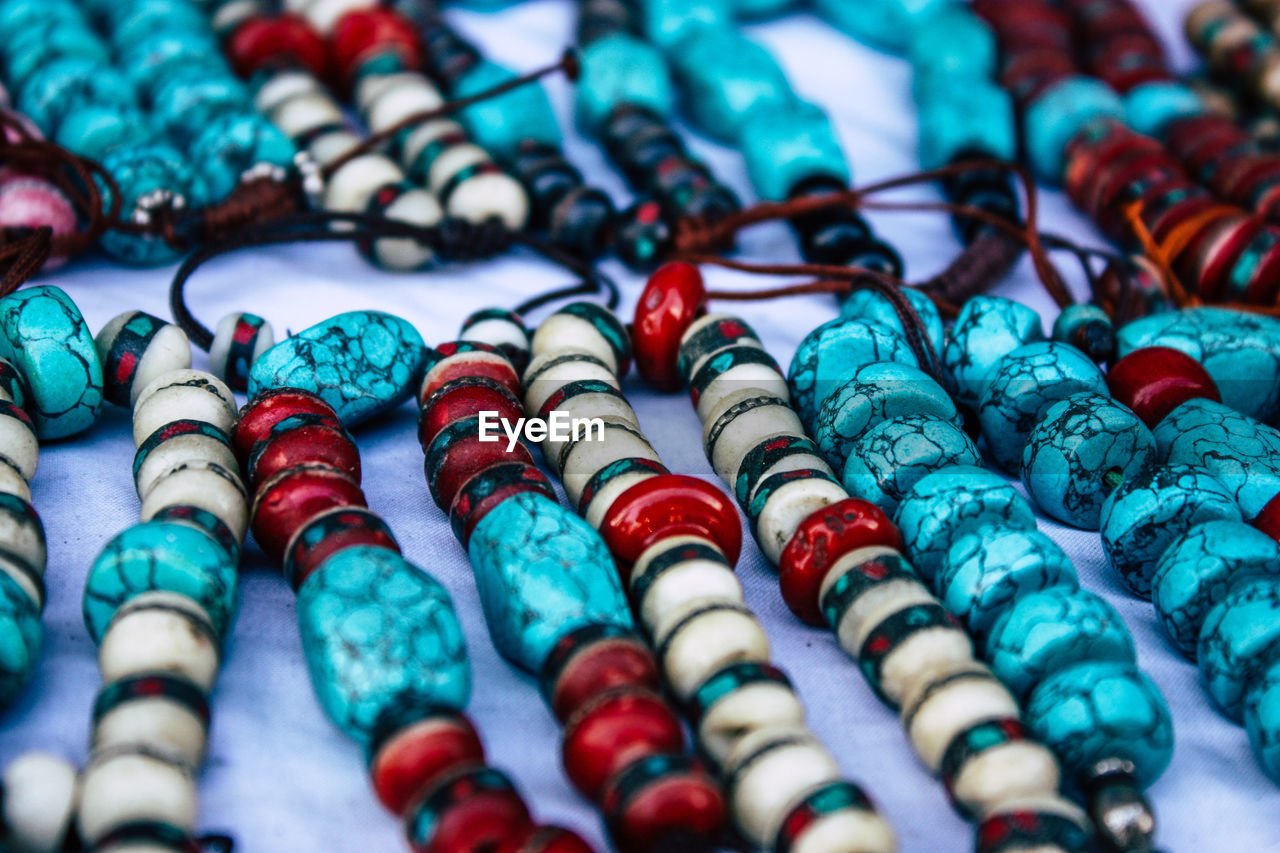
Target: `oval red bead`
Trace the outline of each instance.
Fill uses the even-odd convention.
[[[526,444],[518,442],[511,452],[506,451],[507,441],[504,436],[498,441],[481,441],[477,432],[454,442],[441,452],[441,461],[435,471],[434,478],[428,475],[428,485],[437,506],[446,511],[450,508],[462,487],[475,474],[493,465],[511,462],[523,462],[531,466],[535,465],[532,454]]]
[[[683,731],[679,720],[669,705],[657,693],[641,688],[624,688],[599,695],[565,723],[562,751],[564,766],[571,781],[588,798],[597,801],[614,775],[635,761],[657,753],[679,752],[683,745]]]
[[[1280,493],[1269,501],[1252,521],[1252,525],[1280,543]]]
[[[1202,398],[1220,402],[1221,397],[1215,382],[1200,363],[1181,351],[1166,347],[1147,347],[1132,351],[1112,365],[1107,376],[1107,384],[1114,398],[1131,409],[1149,427],[1153,428],[1171,411],[1188,400]]]
[[[265,553],[274,561],[279,561],[290,539],[308,521],[324,511],[343,506],[366,507],[366,501],[359,484],[343,472],[324,465],[306,465],[284,471],[262,485],[254,497],[251,518],[253,536]]]
[[[673,392],[681,387],[682,379],[677,368],[678,354],[681,337],[695,319],[705,312],[707,299],[705,284],[697,266],[683,262],[673,262],[662,265],[649,279],[637,303],[632,330],[632,340],[635,363],[643,379],[654,389]]]
[[[418,435],[421,446],[426,449],[444,427],[458,420],[487,412],[496,413],[497,418],[508,421],[512,426],[525,415],[518,399],[505,387],[475,380],[458,380],[450,387],[441,386],[424,405],[418,421]],[[507,440],[504,436],[501,444],[505,447]]]
[[[711,541],[721,549],[731,565],[736,563],[741,550],[742,528],[738,513],[724,493],[706,481],[686,475],[664,474],[637,482],[619,496],[605,514],[600,531],[619,566],[625,584],[628,580],[631,566],[644,551],[659,539],[682,534],[696,535]]]
[[[411,804],[433,784],[456,769],[468,765],[484,763],[484,750],[477,733],[468,719],[460,714],[433,716],[410,725],[391,736],[380,746],[371,763],[370,774],[375,791],[380,801],[395,814],[403,814]]]
[[[727,817],[725,803],[719,787],[711,777],[696,763],[647,781],[641,787],[625,796],[611,793],[606,808],[606,818],[609,823],[613,840],[621,853],[665,853],[670,849],[670,838],[687,837],[691,849],[712,849],[724,826]]]
[[[422,49],[420,40],[412,24],[404,17],[389,8],[376,8],[351,10],[339,18],[330,37],[330,42],[335,69],[342,80],[351,81],[365,62],[377,56],[388,54],[396,55],[404,69],[419,69],[422,64]]]
[[[325,424],[305,424],[271,437],[254,449],[250,456],[249,477],[251,485],[255,488],[286,469],[312,463],[324,464],[344,472],[359,484],[361,477],[360,457],[358,449],[345,429]]]
[[[528,837],[532,829],[532,822],[527,807],[516,792],[510,788],[500,789],[478,787],[464,777],[452,784],[457,790],[449,792],[452,799],[436,817],[429,839],[423,844],[410,844],[415,853],[482,853]]]
[[[337,427],[342,426],[333,408],[318,396],[305,390],[290,388],[277,388],[259,394],[243,407],[232,435],[233,444],[238,458],[246,461],[255,445],[269,437],[273,428],[282,421],[292,416],[305,414],[322,416],[324,423]]]
[[[273,17],[253,17],[240,24],[228,40],[225,49],[228,58],[237,74],[247,79],[267,67],[281,67],[291,62],[302,67],[323,80],[328,74],[328,51],[324,42],[305,19],[293,14],[281,14]]]
[[[648,648],[633,637],[611,637],[589,644],[573,655],[563,668],[552,690],[551,705],[558,719],[564,721],[593,697],[612,689],[625,686],[642,687],[656,691],[660,689],[660,679],[656,663]]]

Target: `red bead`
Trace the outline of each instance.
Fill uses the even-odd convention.
[[[509,454],[506,449],[508,441],[502,436],[498,442],[480,441],[478,432],[455,441],[439,453],[439,463],[433,473],[428,471],[428,484],[437,506],[446,511],[450,507],[464,484],[477,473],[492,465],[510,462],[523,462],[531,466],[535,464],[529,448],[522,442],[518,442]]]
[[[586,796],[596,802],[603,793],[605,786],[614,775],[637,760],[654,754],[679,752],[683,745],[683,731],[679,720],[669,705],[656,693],[645,689],[625,688],[600,695],[577,712],[565,725],[562,751],[565,769],[573,784]]]
[[[680,339],[692,322],[706,310],[707,295],[702,276],[696,266],[682,262],[672,262],[662,266],[651,276],[637,303],[632,330],[632,339],[635,362],[642,377],[649,385],[660,391],[673,391],[681,388],[682,380],[677,367]]]
[[[403,814],[416,798],[446,775],[463,766],[484,764],[484,750],[477,733],[468,719],[461,715],[443,714],[425,719],[405,727],[381,744],[371,763],[370,774],[377,797],[388,809],[397,814]]]
[[[269,437],[272,429],[280,422],[292,416],[308,414],[321,416],[332,426],[341,427],[341,423],[332,407],[316,395],[304,390],[291,388],[280,388],[263,392],[252,399],[242,410],[232,436],[234,446],[238,459],[247,460],[255,445]]]
[[[411,833],[410,845],[415,853],[486,853],[529,837],[532,831],[532,824],[527,807],[506,778],[488,768],[477,768],[439,785],[411,809],[406,821]],[[414,837],[417,832],[426,832],[427,838]],[[426,811],[427,815],[419,819],[418,811]]]
[[[255,495],[252,508],[251,523],[254,537],[265,553],[274,561],[279,561],[290,539],[307,522],[321,513],[334,508],[346,506],[366,507],[366,501],[358,483],[342,471],[324,465],[306,465],[284,471],[262,485]]]
[[[784,600],[793,613],[808,625],[823,626],[825,622],[819,604],[821,586],[829,570],[843,556],[855,550],[871,546],[882,546],[902,550],[903,546],[899,530],[880,508],[866,500],[849,498],[823,508],[807,517],[800,525],[782,552],[779,564],[779,581]]]
[[[1115,399],[1132,410],[1149,427],[1153,428],[1176,407],[1191,399],[1204,398],[1220,402],[1221,397],[1214,381],[1201,364],[1181,351],[1166,347],[1147,347],[1135,350],[1113,364],[1107,376],[1108,387]]]
[[[250,18],[238,26],[226,43],[226,53],[237,74],[246,78],[268,67],[277,67],[291,62],[304,68],[321,79],[327,76],[328,51],[322,39],[303,18],[290,14],[282,14],[274,17],[264,18],[260,17]]]
[[[524,414],[520,401],[503,386],[478,380],[456,380],[447,386],[440,387],[424,405],[418,421],[418,437],[423,448],[427,448],[441,430],[453,422],[486,412],[496,412],[498,417],[514,425]],[[504,436],[501,444],[505,447],[507,440]]]
[[[1252,521],[1252,525],[1280,543],[1280,493],[1269,501]]]
[[[301,526],[289,541],[283,557],[283,567],[286,579],[296,592],[306,580],[326,559],[339,551],[358,546],[380,547],[400,554],[400,548],[390,529],[382,519],[366,509],[359,507],[341,507],[313,517]]]
[[[446,357],[431,367],[424,376],[418,395],[419,406],[423,406],[435,392],[447,383],[465,379],[486,378],[497,381],[519,400],[523,391],[520,379],[510,361],[496,351],[491,352],[479,351],[469,351]]]
[[[654,658],[646,646],[633,637],[610,637],[587,645],[574,654],[563,667],[553,687],[550,703],[557,718],[564,722],[590,699],[609,690],[623,686],[644,687],[656,691],[660,689],[660,678]]]
[[[373,57],[388,54],[397,56],[403,69],[418,70],[422,64],[422,46],[412,24],[399,13],[387,8],[356,9],[346,13],[338,20],[331,36],[332,55],[337,72],[342,80],[349,81],[354,78],[362,64]]]
[[[613,840],[621,853],[667,853],[672,847],[671,838],[689,839],[689,849],[712,849],[726,822],[726,806],[719,787],[698,763],[676,759],[655,778],[643,779],[633,790],[625,792],[615,788],[606,795],[605,809]]]
[[[324,424],[306,424],[280,433],[259,444],[251,453],[248,472],[251,485],[255,488],[282,471],[299,465],[313,463],[324,464],[342,471],[358,483],[362,480],[359,450],[345,429]]]
[[[475,527],[494,509],[507,500],[519,494],[539,494],[553,502],[559,501],[548,478],[535,465],[523,462],[506,462],[477,472],[465,482],[449,508],[450,523],[455,535],[465,548]]]
[[[595,853],[590,845],[570,830],[554,826],[538,827],[526,838],[514,839],[508,844],[497,848],[493,853]]]
[[[631,566],[645,550],[661,538],[689,534],[708,539],[719,547],[731,565],[736,562],[740,553],[742,537],[741,521],[735,508],[721,491],[705,481],[686,475],[664,474],[636,483],[621,494],[607,511],[599,530],[618,564],[625,584],[629,576]]]

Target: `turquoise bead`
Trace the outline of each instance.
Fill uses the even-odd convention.
[[[828,115],[820,108],[807,102],[794,102],[777,109],[757,110],[750,113],[742,124],[740,146],[753,187],[761,198],[768,201],[782,201],[788,198],[796,186],[804,180],[820,175],[847,185],[851,179],[847,162]]]
[[[127,79],[108,65],[89,58],[71,56],[57,59],[45,65],[30,75],[17,97],[17,107],[48,135],[54,135],[64,118],[90,105],[111,106],[122,112],[138,109],[136,93]]]
[[[1081,663],[1106,661],[1132,664],[1136,662],[1134,642],[1121,617],[1106,601],[1086,589],[1061,586],[1026,594],[998,617],[988,633],[984,655],[997,677],[1021,699],[1050,674]]]
[[[103,375],[96,347],[87,325],[77,306],[65,292],[53,285],[38,285],[19,290],[0,301],[0,356],[13,363],[26,380],[32,394],[28,407],[38,436],[42,439],[64,438],[86,430],[95,422],[103,400]]]
[[[750,19],[766,17],[778,14],[797,5],[799,0],[731,0],[730,5],[735,16]]]
[[[1199,115],[1205,112],[1205,105],[1199,96],[1182,82],[1168,81],[1154,81],[1137,86],[1124,95],[1124,105],[1127,124],[1140,134],[1159,137],[1169,123],[1177,119]]]
[[[926,20],[953,0],[861,0],[855,3],[848,0],[816,0],[815,5],[819,13],[835,26],[853,37],[883,49],[900,52],[910,44],[919,23]]]
[[[1280,661],[1280,578],[1273,574],[1239,578],[1222,599],[1206,615],[1197,644],[1197,661],[1210,695],[1227,716],[1241,723],[1245,690],[1274,663]]]
[[[1051,336],[1053,340],[1074,345],[1096,360],[1110,360],[1115,348],[1115,334],[1110,317],[1101,307],[1092,303],[1077,303],[1066,307],[1060,312],[1053,325]]]
[[[448,592],[439,582],[392,550],[371,546],[348,547],[327,558],[300,586],[297,602],[298,624],[312,684],[326,713],[342,730],[362,744],[368,744],[383,717],[407,706],[464,708],[470,694],[470,675],[464,637]]]
[[[248,114],[254,112],[245,84],[221,69],[203,68],[196,66],[167,79],[156,92],[152,100],[152,115],[158,126],[166,130],[174,140],[183,145],[188,145],[195,136],[217,118],[228,113]]]
[[[101,163],[116,182],[122,197],[121,210],[126,218],[137,208],[141,200],[159,192],[171,193],[184,201],[187,207],[199,207],[207,201],[207,193],[203,179],[191,166],[186,156],[165,142],[114,147]],[[162,238],[152,236],[132,234],[121,231],[109,231],[101,240],[101,247],[115,259],[125,263],[143,266],[152,266],[173,261],[180,253]]]
[[[210,33],[208,20],[197,7],[187,0],[133,0],[126,4],[108,4],[102,16],[107,18],[112,42],[118,51],[127,46],[141,41],[153,32],[160,31],[198,33]]]
[[[1158,779],[1170,762],[1174,745],[1172,719],[1164,698],[1154,683],[1133,664],[1103,661],[1079,664],[1052,674],[1032,692],[1024,714],[1028,727],[1060,757],[1066,778],[1072,778],[1104,758],[1123,758],[1132,762],[1140,785],[1146,787]]]
[[[311,327],[273,346],[254,363],[248,379],[248,393],[251,398],[264,390],[279,387],[302,388],[318,395],[333,407],[345,425],[352,426],[398,406],[411,396],[420,377],[427,355],[425,343],[411,324],[395,315],[371,311],[355,311],[338,315]]]
[[[888,419],[869,430],[853,444],[842,473],[842,484],[851,495],[874,503],[891,516],[903,495],[924,476],[953,465],[981,466],[981,457],[973,440],[950,420],[928,414],[911,414]]]
[[[185,595],[200,604],[220,637],[226,636],[235,613],[237,596],[237,567],[229,558],[226,551],[210,536],[190,525],[174,522],[150,521],[137,524],[119,533],[107,544],[90,569],[83,600],[83,617],[94,643],[100,641],[117,609],[135,596],[150,591],[164,591]]]
[[[1016,525],[1010,527],[990,526],[965,534],[954,541],[942,561],[935,579],[935,586],[946,607],[966,625],[980,643],[998,618],[1009,610],[1025,595],[1049,589],[1077,590],[1079,583],[1075,570],[1064,552],[1042,532]]]
[[[1036,528],[1035,516],[1028,502],[1002,477],[977,466],[954,466],[933,473],[919,480],[904,496],[894,516],[912,563],[924,578],[932,580],[952,543],[962,536],[995,525],[1031,530]]]
[[[1152,580],[1151,595],[1157,616],[1176,647],[1186,655],[1194,658],[1201,630],[1208,612],[1223,599],[1234,581],[1240,578],[1261,574],[1280,575],[1280,543],[1255,528],[1237,521],[1221,520],[1206,522],[1173,539],[1158,561]]]
[[[634,624],[611,555],[595,530],[575,515],[542,495],[522,493],[503,501],[475,526],[468,548],[482,606],[493,642],[503,656],[528,672],[538,673],[555,643],[574,630],[598,623],[631,630]]]
[[[1219,479],[1235,497],[1246,519],[1253,519],[1275,495],[1280,494],[1280,432],[1226,406],[1206,399],[1193,399],[1170,412],[1153,430],[1159,449],[1160,458],[1169,463],[1183,463],[1202,467]]]
[[[1083,390],[1106,396],[1108,390],[1102,374],[1095,363],[1073,346],[1051,341],[1028,344],[1009,353],[996,366],[994,373],[984,389],[978,407],[978,418],[991,455],[1005,471],[1016,472],[1032,429],[1042,420],[1047,409],[1055,403]]]
[[[958,423],[959,416],[951,399],[937,382],[917,368],[895,362],[880,362],[859,367],[852,372],[851,378],[822,401],[814,425],[814,438],[820,450],[835,470],[842,469],[854,443],[868,430],[886,419],[906,414],[929,414]]]
[[[996,75],[998,55],[996,37],[990,26],[963,4],[944,4],[932,13],[922,16],[911,36],[908,51],[916,79],[930,82],[939,75],[972,83],[979,79],[988,80]]]
[[[1025,149],[1032,166],[1042,178],[1054,183],[1059,182],[1065,169],[1067,146],[1080,132],[1093,123],[1111,119],[1121,121],[1125,118],[1124,103],[1111,87],[1098,79],[1075,75],[1059,81],[1042,93],[1026,109],[1023,120]]]
[[[87,24],[84,14],[76,4],[70,0],[6,0],[0,4],[0,44],[9,45],[20,39],[23,33],[47,21],[66,28],[76,27],[85,28]]]
[[[113,107],[88,106],[67,117],[58,129],[56,140],[59,144],[90,159],[103,161],[113,149],[123,146],[140,146],[155,138],[156,134],[141,114],[134,112],[122,113]]]
[[[624,104],[647,109],[664,119],[671,115],[673,104],[673,91],[665,60],[656,48],[622,31],[594,40],[582,49],[579,55],[580,72],[576,90],[575,108],[577,122],[586,133],[597,136],[611,111]]]
[[[1193,528],[1210,521],[1242,521],[1241,514],[1233,496],[1222,483],[1201,468],[1183,464],[1158,466],[1125,481],[1104,501],[1100,517],[1102,544],[1111,565],[1129,589],[1141,597],[1150,598],[1156,567],[1165,551],[1173,542]]]
[[[1102,504],[1116,486],[1150,466],[1156,451],[1156,443],[1148,427],[1130,410],[1106,395],[1085,391],[1067,397],[1049,407],[1029,435],[1022,457],[1022,481],[1035,502],[1045,513],[1062,522],[1090,530],[1099,529]]]
[[[256,167],[269,166],[285,169],[291,168],[297,149],[293,142],[265,118],[255,113],[232,112],[215,117],[207,123],[195,137],[190,149],[191,160],[206,178],[209,197],[215,200],[224,199],[234,190],[245,174]]]
[[[193,65],[204,65],[210,58],[219,56],[219,49],[210,32],[165,30],[151,33],[141,40],[130,44],[120,53],[120,67],[133,84],[141,91],[150,91],[163,84],[170,75],[183,76],[186,69]]]
[[[700,130],[729,144],[745,140],[744,127],[749,116],[756,111],[763,115],[785,113],[798,102],[780,66],[764,48],[732,29],[698,28],[689,34],[670,57],[673,74],[681,85],[688,113]]]
[[[798,346],[788,369],[788,386],[791,393],[791,403],[803,423],[812,431],[821,404],[860,367],[874,363],[893,362],[918,367],[918,360],[904,338],[888,326],[873,320],[837,318],[821,324],[807,335]]]
[[[1263,769],[1272,780],[1280,783],[1280,659],[1267,666],[1266,670],[1255,680],[1246,693],[1243,709],[1243,720],[1253,751]]]
[[[40,656],[43,643],[43,630],[38,606],[6,572],[0,572],[0,710],[11,704],[26,684]]]
[[[1006,298],[982,294],[971,298],[965,303],[957,317],[941,353],[943,365],[949,379],[950,390],[961,405],[973,408],[979,403],[984,388],[1002,358],[1019,347],[1044,340],[1040,317],[1034,310]]]
[[[6,83],[15,90],[20,90],[29,76],[58,57],[72,57],[90,60],[103,65],[109,64],[111,56],[102,41],[84,25],[67,23],[56,17],[49,17],[15,35],[13,39],[6,42],[3,51],[7,76]]]
[[[733,27],[733,3],[729,0],[642,0],[637,5],[646,38],[667,52],[678,48],[683,49],[681,42],[703,28],[718,30],[726,30]]]
[[[963,154],[979,151],[994,159],[1015,160],[1017,153],[1016,125],[1012,98],[990,79],[940,76],[920,83],[917,94],[919,130],[919,155],[921,167],[928,170],[944,167]]]
[[[905,326],[890,300],[880,292],[869,289],[860,289],[852,292],[841,304],[840,313],[842,318],[870,320],[883,324],[905,338]],[[910,287],[903,287],[898,289],[916,312],[923,324],[926,336],[937,353],[942,353],[945,341],[945,335],[941,317],[934,302],[920,290]]]
[[[465,108],[459,115],[475,142],[497,157],[508,160],[514,157],[521,143],[528,140],[559,147],[561,139],[558,124],[545,90],[540,84],[531,84],[514,89],[494,98],[487,99]],[[466,98],[515,78],[516,74],[509,69],[482,59],[457,80],[451,93],[454,99]]]

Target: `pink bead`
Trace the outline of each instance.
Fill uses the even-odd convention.
[[[54,237],[74,233],[77,223],[76,212],[70,201],[59,189],[41,177],[2,170],[0,174],[0,228],[37,228],[43,226],[51,226]],[[53,257],[46,265],[47,270],[64,261],[64,257]]]

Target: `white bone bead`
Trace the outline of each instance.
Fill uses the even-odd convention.
[[[772,842],[789,810],[818,785],[837,780],[841,775],[834,759],[805,728],[796,727],[758,730],[742,738],[726,760],[725,772],[731,797],[730,806],[737,826],[748,841],[757,846],[765,846]]]
[[[183,704],[161,697],[152,697],[123,702],[101,716],[93,729],[92,750],[99,751],[142,745],[154,749],[193,770],[199,767],[204,757],[207,735],[203,721]]]
[[[398,184],[404,180],[404,174],[394,162],[380,154],[362,154],[346,162],[331,176],[325,189],[324,204],[326,209],[339,212],[362,212],[366,209],[373,194],[380,188],[389,184]]]
[[[445,201],[446,208],[451,216],[477,223],[497,218],[512,230],[519,230],[526,224],[529,214],[529,200],[523,185],[513,177],[504,172],[490,170],[468,177],[451,188]],[[487,153],[476,147],[483,157],[475,156],[476,163],[483,163],[489,160]]]
[[[607,419],[603,440],[597,438],[597,430],[584,431],[584,440],[575,442],[566,450],[563,460],[562,482],[571,504],[577,507],[583,491],[593,476],[608,465],[621,459],[637,457],[660,463],[660,457],[644,437],[620,426],[630,426]]]
[[[539,412],[550,397],[563,387],[573,382],[591,380],[604,382],[615,388],[621,388],[615,371],[591,353],[571,350],[545,352],[533,358],[524,374],[524,407],[527,412]]]
[[[317,166],[327,168],[338,160],[347,156],[349,152],[361,143],[361,138],[355,133],[344,127],[335,127],[327,132],[314,136],[308,143],[306,151]],[[349,228],[345,223],[338,223],[334,227]]]
[[[377,0],[313,0],[305,6],[303,14],[319,34],[326,37],[331,35],[339,20],[350,11],[376,8],[378,4]]]
[[[294,139],[308,135],[320,128],[328,126],[339,127],[343,126],[344,115],[337,103],[321,89],[308,89],[293,93],[278,100],[270,114],[271,121],[284,133]],[[259,97],[263,98],[263,93],[259,92]]]
[[[926,604],[935,600],[932,594],[921,582],[913,578],[886,581],[871,587],[850,603],[841,616],[836,631],[841,647],[851,655],[856,656],[870,631],[892,613],[914,604]],[[878,557],[897,553],[894,549],[878,546],[872,546],[852,551],[838,559],[827,573],[820,588],[819,600],[826,595],[839,579],[863,563]]]
[[[386,217],[415,226],[430,227],[439,223],[443,216],[443,212],[437,199],[424,189],[412,188],[400,194],[381,211]],[[373,242],[373,259],[384,268],[400,271],[414,270],[426,266],[434,259],[434,251],[412,238],[383,238]]]
[[[241,319],[246,316],[244,312],[233,312],[224,316],[217,325],[209,351],[209,363],[215,377],[226,378],[234,372],[239,375],[242,382],[247,375],[247,368],[251,367],[263,353],[274,345],[274,331],[272,325],[264,320],[258,325],[256,317],[253,325],[245,325],[246,330],[257,326],[252,338],[253,345],[247,356],[247,364],[230,364],[233,358],[239,360],[243,355],[243,349],[236,347],[235,335],[240,327]],[[234,404],[231,412],[234,419]],[[135,421],[137,410],[135,406]]]
[[[1028,811],[1036,813],[1058,815],[1074,822],[1092,833],[1090,820],[1079,806],[1058,794],[1043,796],[1033,796],[1021,797],[1004,802],[981,817],[985,818],[1001,814],[1009,814]],[[1011,848],[1011,853],[1064,853],[1058,846],[1039,845],[1034,847],[1018,846]]]
[[[760,394],[770,394],[780,397],[784,402],[790,400],[786,378],[770,365],[754,363],[745,363],[736,365],[713,379],[703,390],[698,399],[696,410],[700,420],[705,420],[720,404],[726,396],[746,388],[754,389]]]
[[[75,809],[78,787],[76,768],[64,758],[43,752],[28,752],[14,759],[4,770],[3,824],[8,828],[7,840],[15,853],[57,853],[62,850]]]
[[[137,821],[161,821],[193,834],[195,829],[197,805],[196,788],[192,776],[179,766],[146,754],[131,752],[122,754],[109,753],[93,758],[82,776],[77,824],[82,837],[92,843],[119,826]]]
[[[191,346],[185,331],[176,325],[165,323],[153,327],[148,340],[138,342],[136,334],[129,336],[129,328],[138,329],[134,321],[145,320],[155,324],[157,320],[139,311],[128,311],[114,317],[95,335],[95,345],[103,366],[108,366],[113,351],[122,346],[144,346],[128,379],[128,388],[120,390],[128,394],[130,406],[135,404],[142,390],[159,377],[172,371],[189,368],[191,364]],[[109,387],[120,378],[109,374],[105,379]],[[119,340],[122,333],[134,339],[132,342]]]
[[[742,585],[735,574],[725,563],[703,558],[696,558],[669,565],[655,578],[648,580],[643,600],[636,603],[641,619],[652,633],[668,615],[696,603],[716,603],[742,604],[744,600]],[[641,585],[651,563],[644,563],[644,569],[637,563],[631,575],[631,586],[633,590]],[[673,540],[665,539],[645,552],[649,554],[656,548],[668,549]],[[695,537],[674,537],[702,544],[706,541]]]
[[[631,487],[644,480],[659,475],[655,471],[633,471],[612,478],[597,490],[583,512],[584,519],[594,528],[599,529],[612,504]]]
[[[1055,795],[1061,782],[1060,767],[1054,754],[1042,744],[1024,740],[1011,742],[990,748],[971,758],[962,765],[954,779],[952,787],[955,798],[974,814],[985,814],[1012,799],[1029,796],[1050,796]]]
[[[849,497],[840,484],[827,479],[807,478],[788,482],[772,492],[766,500],[757,521],[757,539],[761,549],[773,564],[779,564],[782,553],[801,523],[813,513]]]
[[[834,472],[823,457],[809,453],[793,453],[785,456],[762,471],[747,496],[747,504],[752,500],[760,484],[774,475],[805,469],[817,470],[834,477],[836,476]],[[740,472],[740,468],[735,474],[735,478],[732,482],[736,482]]]
[[[924,763],[935,774],[938,770],[945,750],[957,734],[984,720],[1019,716],[1018,703],[1007,690],[993,677],[989,679],[957,679],[928,693],[910,717],[909,734],[912,744]]]
[[[948,672],[973,660],[972,642],[966,633],[958,627],[936,626],[915,632],[901,641],[882,661],[880,686],[883,693],[892,701],[899,704],[916,684],[932,682],[940,673]]]
[[[666,614],[654,631],[657,650],[671,688],[681,701],[687,701],[708,676],[728,665],[739,661],[768,662],[770,655],[769,641],[760,623],[749,611],[739,605],[694,603]]]
[[[765,438],[781,435],[805,436],[804,428],[795,412],[778,397],[766,402],[758,402],[759,398],[771,396],[761,394],[753,389],[741,389],[723,397],[712,416],[704,422],[703,445],[716,472],[725,482],[734,482],[744,456]]]
[[[790,727],[804,727],[805,711],[796,694],[784,684],[773,682],[758,682],[747,684],[715,702],[702,717],[697,728],[699,743],[715,762],[722,764],[743,738],[756,731]]]
[[[793,853],[894,853],[896,846],[892,831],[884,818],[874,812],[858,808],[845,808],[822,816],[803,830],[792,846]]]
[[[134,479],[138,496],[145,501],[151,490],[160,479],[177,468],[203,462],[214,463],[229,471],[238,470],[238,462],[228,444],[214,437],[200,433],[185,433],[171,437],[152,448],[138,469]]]
[[[209,511],[226,525],[239,540],[244,538],[248,525],[248,499],[245,488],[237,474],[216,462],[197,461],[176,467],[157,480],[143,500],[140,515],[142,521],[150,520],[163,509],[175,506],[194,506]]]
[[[557,313],[546,318],[534,332],[531,343],[531,352],[536,357],[552,353],[561,355],[576,351],[588,353],[600,361],[616,376],[619,366],[612,348],[607,341],[588,320],[573,314]],[[531,363],[530,371],[534,370]]]
[[[39,443],[33,427],[29,421],[23,419],[21,410],[16,413],[10,410],[0,409],[0,453],[18,468],[24,480],[29,482],[34,476],[37,469],[39,453]]]
[[[381,76],[377,83],[361,87],[357,95],[361,100],[360,109],[368,126],[377,132],[396,125],[417,114],[437,109],[444,104],[444,98],[436,88],[415,72]]]
[[[494,317],[477,321],[465,326],[460,335],[460,339],[479,342],[502,348],[508,348],[527,353],[529,346],[529,335],[525,328],[509,319]]]
[[[0,494],[7,494],[14,495],[30,503],[31,499],[31,493],[28,481],[23,475],[18,466],[0,451]]]
[[[136,674],[155,671],[173,673],[183,676],[208,692],[215,681],[219,666],[219,651],[213,639],[214,631],[207,613],[192,599],[169,592],[148,592],[137,596],[122,605],[111,622],[99,646],[98,661],[104,683],[109,683]]]
[[[158,377],[141,390],[134,404],[133,423],[133,437],[137,447],[160,428],[179,419],[194,420],[214,425],[229,435],[235,424],[237,416],[236,402],[232,391],[222,380],[205,371],[190,369],[173,370]],[[230,315],[231,319],[239,315]]]
[[[274,73],[261,84],[255,93],[254,104],[259,111],[272,117],[273,123],[277,123],[273,114],[285,102],[304,95],[324,94],[324,88],[316,78],[308,72],[300,70],[287,70]],[[281,126],[280,129],[292,137],[290,131]]]
[[[609,394],[593,392],[571,396],[546,415],[547,435],[539,444],[549,466],[559,474],[563,474],[563,466],[571,450],[588,444],[603,444],[616,434],[630,430],[639,433],[638,418],[626,400]],[[596,417],[604,424],[604,437],[600,437],[600,428],[592,423]],[[578,487],[585,486],[583,481]]]
[[[9,552],[25,560],[34,569],[42,575],[47,563],[47,549],[45,532],[42,523],[29,503],[24,502],[25,506],[19,510],[0,506],[0,552]]]

